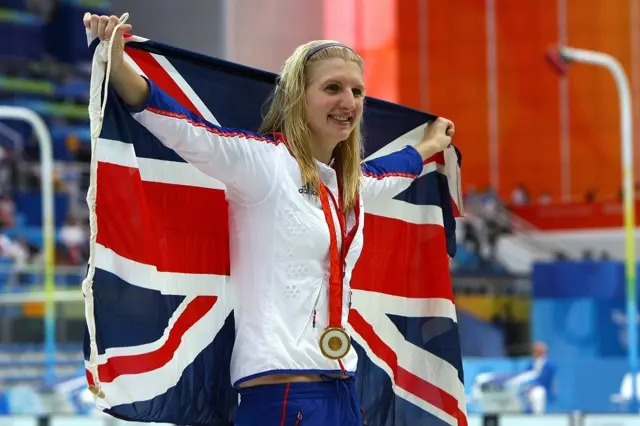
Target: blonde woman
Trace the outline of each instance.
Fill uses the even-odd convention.
[[[284,64],[259,133],[217,126],[192,114],[123,61],[123,33],[133,28],[124,24],[113,34],[119,18],[86,14],[83,23],[100,40],[115,38],[110,81],[117,93],[130,108],[134,118],[181,157],[205,173],[224,183],[230,210],[231,277],[238,297],[235,309],[236,339],[232,357],[231,377],[242,398],[235,419],[235,426],[325,425],[362,425],[362,417],[355,385],[357,354],[351,347],[347,324],[350,297],[349,282],[363,245],[364,206],[379,198],[391,198],[407,188],[422,171],[423,160],[450,145],[454,124],[442,118],[427,126],[421,143],[363,164],[360,128],[365,96],[362,58],[349,47],[333,41],[314,41],[298,47]]]

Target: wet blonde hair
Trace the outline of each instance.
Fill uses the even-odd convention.
[[[364,63],[362,58],[350,48],[329,40],[317,40],[299,46],[284,63],[276,87],[270,97],[270,104],[258,132],[263,134],[272,133],[281,133],[285,136],[287,145],[300,167],[303,184],[307,185],[318,193],[321,183],[318,169],[312,154],[312,136],[307,117],[306,90],[309,84],[310,68],[312,64],[326,59],[337,58],[355,62],[363,69]],[[348,213],[353,209],[358,199],[361,174],[361,164],[363,151],[361,129],[361,117],[358,117],[355,127],[346,140],[340,142],[333,151],[333,159],[341,183],[344,212]],[[326,43],[330,46],[322,48]]]

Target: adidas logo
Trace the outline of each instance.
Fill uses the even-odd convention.
[[[316,191],[310,188],[308,184],[306,184],[297,190],[301,194],[316,196],[318,195]]]

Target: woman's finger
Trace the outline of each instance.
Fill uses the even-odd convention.
[[[105,28],[105,39],[106,37],[108,39],[112,37],[113,30],[118,23],[118,18],[115,16],[111,16],[109,19]]]
[[[98,29],[98,36],[100,40],[104,40],[106,38],[105,31],[107,25],[109,21],[109,17],[105,16],[100,16],[99,20]]]
[[[91,15],[90,20],[90,28],[92,37],[98,37],[99,16],[95,15]]]
[[[88,12],[87,11],[83,17],[83,24],[84,24],[86,29],[90,29],[91,27],[91,14]]]

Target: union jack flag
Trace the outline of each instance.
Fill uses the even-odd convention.
[[[187,425],[232,425],[238,395],[230,383],[229,365],[234,338],[233,302],[230,284],[228,212],[223,185],[188,164],[136,122],[110,88],[98,94],[108,98],[99,139],[93,148],[94,234],[90,271],[85,287],[87,330],[84,349],[88,384],[93,387],[98,408],[115,417],[132,421],[173,423]],[[357,387],[368,424],[378,426],[467,425],[459,337],[448,261],[455,253],[455,217],[460,216],[459,176],[460,154],[453,146],[425,162],[423,173],[408,190],[379,205],[366,205],[365,230],[366,242],[352,279],[352,307],[349,318],[354,346],[359,356]],[[185,107],[214,124],[250,130],[258,128],[265,99],[275,83],[276,75],[128,35],[125,59]],[[367,160],[418,142],[425,124],[435,116],[376,99],[367,99],[364,116]]]

